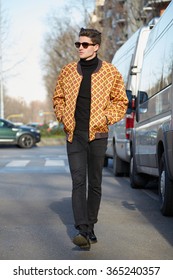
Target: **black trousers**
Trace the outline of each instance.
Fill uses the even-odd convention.
[[[88,139],[88,132],[82,131],[75,131],[74,138],[72,143],[67,142],[67,151],[69,163],[70,170],[72,179],[72,205],[75,223],[75,227],[79,230],[81,225],[85,225],[92,229],[98,218],[98,213],[100,205],[101,197],[102,170],[103,169],[105,154],[107,146],[107,138],[99,139],[89,142]]]

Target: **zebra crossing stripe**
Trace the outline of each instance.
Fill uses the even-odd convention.
[[[45,166],[65,166],[64,160],[47,160],[46,159]]]
[[[12,161],[7,164],[6,163],[6,167],[23,167],[27,165],[30,161],[31,160],[14,160]]]
[[[33,162],[30,160],[13,160],[11,161],[5,165],[5,167],[9,168],[22,167],[20,168],[24,167],[28,167],[30,162]],[[44,167],[65,167],[65,161],[61,159],[46,159],[44,163]]]

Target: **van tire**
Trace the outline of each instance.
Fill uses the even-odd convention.
[[[160,206],[161,213],[165,216],[173,216],[173,181],[169,179],[168,174],[168,173],[165,162],[165,156],[163,152],[160,162],[159,169],[159,188]]]
[[[128,173],[128,170],[126,165],[125,165],[126,163],[119,158],[116,152],[116,150],[114,146],[113,155],[113,174],[116,176],[123,176],[123,175]]]
[[[130,183],[131,187],[135,189],[144,187],[147,183],[146,177],[145,179],[144,176],[139,174],[138,172],[137,174],[137,170],[136,163],[133,156],[131,156],[130,167]]]
[[[108,167],[108,157],[105,156],[104,161],[104,167]]]

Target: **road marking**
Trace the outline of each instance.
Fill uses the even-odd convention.
[[[18,159],[7,162],[2,166],[3,160],[0,161],[0,174],[3,173],[14,173],[23,172],[30,173],[34,173],[38,172],[42,173],[67,173],[69,174],[70,172],[68,164],[67,159],[57,158],[45,158],[44,161],[39,159],[35,161],[35,157],[32,161],[32,159]]]
[[[23,167],[27,165],[30,161],[31,160],[14,160],[10,162],[5,166],[8,167]]]
[[[65,166],[64,160],[47,160],[46,159],[45,166]]]

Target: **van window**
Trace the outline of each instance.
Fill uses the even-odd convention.
[[[131,39],[127,41],[116,53],[112,61],[112,63],[119,71],[122,74],[125,85],[127,85],[129,70],[130,72],[130,66],[135,49],[137,40],[139,35],[140,30],[138,30],[129,38]]]
[[[172,19],[168,26],[164,26],[160,27],[163,31],[156,40],[150,48],[146,50],[143,68],[141,81],[140,90],[147,92],[149,98],[155,94],[171,84],[172,76],[171,78],[172,73],[173,61],[173,19]],[[154,35],[153,33],[158,31],[158,27],[157,29],[151,31],[150,36]],[[163,20],[158,23],[164,25],[165,22]]]
[[[163,87],[165,87],[171,84],[172,78],[173,60],[173,38],[172,33],[173,35],[173,21],[172,19],[172,24],[169,29],[166,36],[165,41],[166,41],[165,48],[164,66],[163,69]]]

